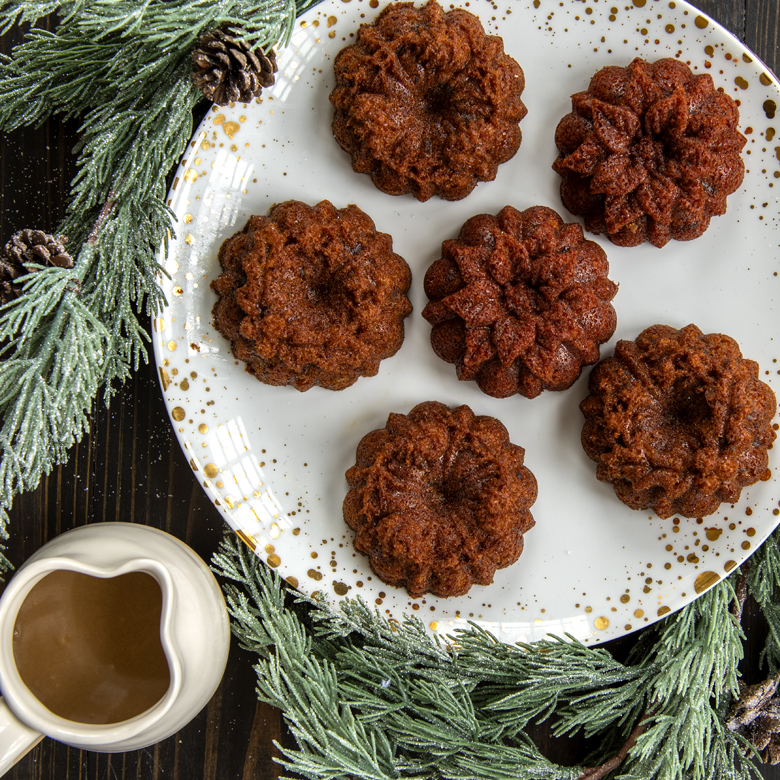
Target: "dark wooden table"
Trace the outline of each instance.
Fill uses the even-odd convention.
[[[145,364],[115,396],[109,408],[97,401],[92,409],[90,434],[71,450],[68,463],[57,468],[33,491],[18,497],[12,509],[8,558],[17,566],[46,541],[67,529],[93,522],[118,520],[149,524],[163,529],[186,541],[203,557],[209,560],[223,533],[223,522],[195,478],[172,433],[153,366]],[[284,771],[272,760],[280,755],[273,742],[295,747],[278,711],[255,700],[253,657],[233,644],[223,682],[206,708],[178,734],[148,749],[124,754],[108,755],[79,751],[46,739],[8,774],[14,779],[43,778],[54,780],[119,778],[197,780],[273,780]],[[76,169],[71,154],[79,123],[51,121],[36,130],[28,129],[0,138],[0,241],[4,243],[18,229],[33,227],[53,231],[63,215],[70,181]],[[777,74],[780,63],[780,2],[776,0],[698,0],[698,7],[741,38]],[[742,672],[749,683],[761,679],[757,661],[767,628],[748,601],[743,621],[748,637]],[[576,741],[553,740],[543,726],[533,734],[543,751],[560,763],[575,763],[580,747]],[[616,653],[623,654],[634,638],[628,637],[609,644]],[[762,767],[764,777],[780,780],[780,767]],[[15,40],[13,32],[0,42],[6,53]]]

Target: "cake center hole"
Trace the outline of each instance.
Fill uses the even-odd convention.
[[[711,410],[705,396],[705,387],[703,383],[696,381],[680,384],[673,388],[669,410],[670,415],[676,423],[690,430],[699,428],[711,418]]]
[[[305,295],[309,304],[322,312],[329,312],[342,309],[345,292],[343,282],[329,270],[325,258],[321,258],[318,262],[305,266],[301,270],[301,276],[305,291]]]
[[[453,91],[452,87],[449,83],[445,82],[434,85],[428,90],[425,96],[425,102],[429,111],[435,114],[441,114],[446,112],[451,106],[451,98]]]

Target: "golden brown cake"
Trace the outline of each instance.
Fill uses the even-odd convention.
[[[694,75],[685,63],[667,57],[652,64],[637,58],[627,67],[608,66],[595,73],[587,91],[572,95],[572,112],[561,120],[554,136],[560,154],[552,167],[562,177],[561,196],[564,206],[572,213],[584,217],[587,230],[607,236],[614,244],[632,247],[647,241],[660,248],[671,239],[686,241],[702,236],[712,217],[726,213],[727,197],[739,187],[745,174],[740,152],[747,141],[738,130],[739,115],[737,105],[726,93],[716,90],[709,74]]]
[[[406,294],[412,277],[405,260],[393,252],[391,236],[377,231],[371,218],[354,205],[339,210],[326,200],[313,207],[294,200],[274,206],[268,216],[251,216],[244,230],[225,241],[218,252],[222,273],[211,285],[220,297],[212,311],[216,329],[230,341],[234,357],[245,362],[247,370],[267,385],[291,385],[303,392],[314,385],[333,390],[345,389],[362,376],[375,376],[381,360],[396,354],[404,339],[404,319],[412,310]]]
[[[599,360],[599,346],[611,337],[616,327],[616,315],[611,303],[618,287],[607,278],[609,267],[605,252],[594,242],[585,239],[579,224],[565,224],[552,209],[536,206],[521,212],[507,205],[497,216],[484,214],[473,217],[464,224],[457,239],[442,242],[442,257],[427,270],[423,287],[429,299],[422,316],[432,325],[431,342],[434,352],[445,361],[455,364],[459,380],[475,380],[485,394],[503,398],[517,393],[531,399],[545,390],[566,390],[577,380],[583,366]]]
[[[679,330],[663,325],[655,325],[642,332],[635,341],[618,341],[614,356],[605,359],[593,369],[589,382],[590,395],[580,404],[586,421],[581,435],[586,454],[597,463],[597,479],[613,484],[616,495],[632,509],[652,509],[663,519],[678,514],[688,517],[700,517],[714,513],[722,502],[735,503],[743,487],[753,484],[767,474],[768,448],[777,437],[770,423],[778,407],[772,388],[758,379],[758,364],[743,358],[737,343],[727,335],[703,333],[693,324]]]
[[[494,418],[474,415],[467,405],[452,409],[438,402],[425,402],[414,407],[408,415],[390,414],[386,427],[367,434],[358,445],[355,464],[345,473],[350,489],[343,503],[344,520],[355,532],[355,548],[369,557],[371,568],[384,583],[405,588],[413,599],[429,592],[441,597],[464,595],[473,584],[490,585],[496,570],[516,562],[523,550],[523,534],[535,524],[529,509],[538,495],[535,476],[523,465],[524,449],[511,443],[504,425]]]
[[[335,61],[336,86],[329,98],[335,109],[333,133],[340,146],[351,155],[354,171],[369,174],[378,189],[393,196],[409,193],[422,202],[435,195],[447,200],[461,200],[481,181],[494,180],[498,165],[512,158],[522,142],[518,124],[527,112],[520,98],[524,88],[523,70],[504,52],[502,39],[486,35],[478,17],[460,8],[445,13],[435,0],[430,0],[422,9],[405,2],[387,5],[373,24],[360,26],[355,43],[342,50]]]

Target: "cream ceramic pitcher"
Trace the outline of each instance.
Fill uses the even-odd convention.
[[[230,635],[228,615],[221,591],[206,563],[185,544],[169,534],[147,526],[126,523],[110,522],[87,525],[64,533],[41,547],[21,566],[0,597],[0,723],[0,776],[45,735],[76,748],[101,752],[118,752],[134,750],[154,744],[177,732],[204,707],[221,681],[228,654]],[[22,680],[14,658],[14,629],[20,608],[36,584],[53,571],[74,572],[98,578],[116,578],[129,573],[147,573],[158,583],[162,596],[159,639],[168,665],[170,680],[167,690],[153,706],[136,716],[119,722],[92,724],[68,720],[47,709]]]

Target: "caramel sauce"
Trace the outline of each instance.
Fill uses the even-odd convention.
[[[31,590],[19,610],[14,627],[13,645],[14,659],[24,684],[54,714],[72,721],[90,724],[110,724],[130,719],[148,710],[164,696],[170,684],[170,672],[160,639],[162,592],[158,582],[150,574],[135,572],[111,578],[101,578],[59,569],[43,577]]]

